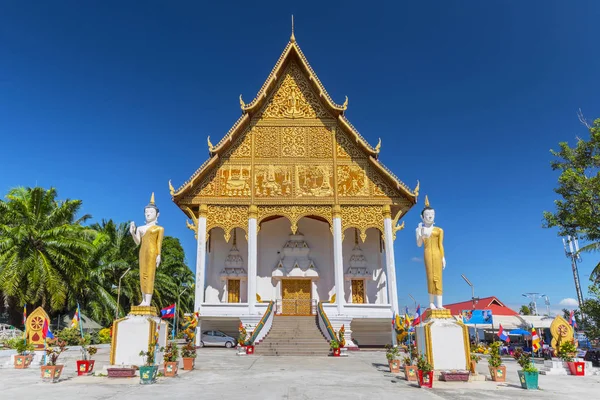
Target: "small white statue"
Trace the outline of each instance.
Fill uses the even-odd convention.
[[[442,271],[446,266],[446,262],[444,254],[443,241],[444,234],[442,229],[438,227],[434,227],[435,210],[430,207],[427,195],[425,201],[425,207],[421,214],[422,221],[416,229],[416,240],[418,248],[424,245],[424,260],[426,271],[430,305],[430,309],[443,309],[442,296],[443,292],[442,279]]]
[[[155,206],[154,193],[152,193],[150,203],[145,208],[145,218],[146,224],[136,228],[135,223],[131,221],[130,228],[130,232],[136,245],[141,245],[139,254],[140,280],[140,284],[142,295],[142,301],[139,306],[150,306],[153,294],[155,277],[155,273],[161,261],[161,250],[164,233],[164,228],[157,225],[157,219],[159,215],[159,209]]]

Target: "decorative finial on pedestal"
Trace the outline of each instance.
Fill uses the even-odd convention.
[[[294,27],[294,17],[292,14],[291,19],[292,23],[291,28],[291,35],[290,40],[291,42],[295,42]]]

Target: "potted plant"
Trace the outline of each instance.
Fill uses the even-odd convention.
[[[10,345],[17,351],[17,355],[14,356],[14,369],[24,369],[29,367],[33,359],[33,355],[31,353],[34,349],[33,345],[21,339],[17,339]]]
[[[340,351],[340,344],[338,340],[337,339],[334,339],[330,340],[330,347],[332,351],[332,355],[335,357],[339,357],[341,352]]]
[[[179,350],[177,344],[173,341],[168,342],[166,347],[160,349],[165,353],[163,354],[164,360],[164,372],[166,377],[174,377],[177,375],[178,367],[178,362]]]
[[[395,347],[390,345],[386,345],[386,356],[390,370],[390,372],[396,374],[400,372],[400,361],[399,357],[400,351],[399,347]]]
[[[585,362],[578,362],[574,361],[574,357],[577,352],[577,348],[573,341],[567,341],[559,345],[559,350],[558,355],[563,361],[567,363],[571,375],[581,376],[585,375]]]
[[[425,388],[432,388],[433,378],[433,367],[428,361],[425,356],[419,355],[417,363],[418,373],[418,382],[420,387]]]
[[[186,370],[193,370],[195,365],[195,360],[197,356],[196,349],[192,341],[188,341],[182,349],[183,369]]]
[[[413,359],[410,357],[405,357],[404,360],[404,367],[405,379],[408,381],[416,381],[418,378],[417,370],[417,366],[415,365],[414,364]]]
[[[523,352],[520,348],[514,352],[513,357],[523,369],[518,371],[519,378],[521,385],[524,389],[537,390],[538,388],[538,383],[539,373],[537,369],[531,359],[531,355],[529,353]]]
[[[502,360],[500,356],[500,348],[501,342],[496,341],[489,345],[489,351],[490,357],[488,361],[490,374],[493,381],[500,382],[505,382],[506,376],[506,367],[502,364]]]
[[[139,354],[140,356],[145,357],[145,364],[139,367],[140,377],[140,384],[153,384],[156,380],[157,375],[158,371],[158,367],[155,363],[155,357],[154,359],[155,351],[155,344],[152,342],[150,342],[147,351],[141,351]]]
[[[478,355],[474,353],[471,353],[470,358],[470,371],[473,375],[477,374],[476,369],[477,364],[480,360],[481,362],[481,356]]]
[[[79,376],[92,374],[95,362],[92,358],[97,352],[97,348],[89,345],[91,339],[87,338],[81,338],[80,341],[81,347],[82,359],[76,361],[78,377]]]
[[[67,350],[66,346],[66,342],[60,339],[51,339],[47,340],[46,355],[46,364],[40,367],[41,371],[41,377],[45,380],[49,380],[54,383],[58,381],[62,372],[64,365],[58,365],[57,361],[61,353]]]

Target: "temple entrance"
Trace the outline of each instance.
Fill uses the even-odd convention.
[[[282,285],[282,315],[312,315],[312,292],[311,288],[312,284],[311,280],[307,279],[283,279],[281,283]]]
[[[365,293],[364,280],[362,279],[352,279],[351,283],[352,303],[355,304],[361,304],[365,303]]]

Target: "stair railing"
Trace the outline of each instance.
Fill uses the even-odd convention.
[[[330,341],[336,337],[335,333],[327,316],[323,308],[323,303],[319,302],[317,307],[318,313],[317,312],[318,317],[318,321],[319,327],[325,336],[328,341]]]
[[[274,306],[274,301],[270,301],[264,314],[260,321],[256,326],[250,338],[247,342],[253,344],[263,339],[269,331],[272,325],[273,318],[274,314],[273,312]]]

